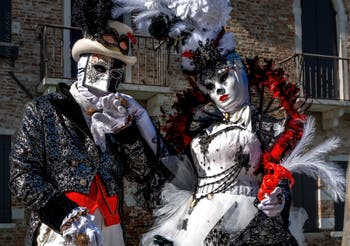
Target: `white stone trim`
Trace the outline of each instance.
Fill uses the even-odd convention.
[[[308,232],[304,233],[306,240],[306,241],[310,241],[318,239],[323,239],[325,238],[325,234],[321,232]]]
[[[350,159],[350,152],[349,155],[333,155],[329,156],[329,160],[331,161],[346,162],[348,163]]]
[[[319,221],[319,229],[334,229],[335,225],[335,218],[319,218],[318,223]]]
[[[293,4],[293,10],[295,25],[295,53],[302,53],[302,23],[301,18],[302,10],[300,4],[300,0],[295,0]]]
[[[43,78],[43,79],[39,84],[37,87],[37,91],[40,93],[44,94],[44,95],[49,93],[52,92],[56,92],[57,90],[57,85],[60,83],[65,83],[70,86],[74,81],[74,79],[53,78],[52,78]]]
[[[25,212],[24,208],[18,208],[12,207],[12,219],[15,220],[23,220],[24,218],[24,210]]]
[[[132,83],[132,70],[133,70],[131,65],[127,65],[126,67],[125,74],[125,82]],[[131,14],[124,14],[123,17],[123,22],[127,25],[131,27],[132,25],[132,19]],[[132,53],[132,49],[129,49],[129,54],[131,57]],[[129,43],[131,42],[130,40]]]
[[[64,78],[70,78],[71,76],[71,57],[70,38],[70,31],[68,30],[63,30],[63,60]],[[64,26],[70,27],[71,25],[71,0],[64,0]]]
[[[330,233],[330,237],[333,238],[342,238],[343,235],[343,231],[331,231]]]
[[[328,201],[333,200],[332,194],[331,193],[329,189],[326,188],[328,187],[324,187],[324,189],[317,189],[318,197],[318,202],[323,201]]]
[[[16,130],[14,129],[8,128],[4,128],[0,127],[0,135],[11,135],[11,136],[15,134]]]
[[[0,223],[0,229],[12,229],[16,228],[17,224],[16,226],[16,223]]]

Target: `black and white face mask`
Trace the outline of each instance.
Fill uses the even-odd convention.
[[[124,80],[125,70],[125,63],[119,60],[112,58],[95,54],[88,55],[82,55],[78,63],[78,81],[81,81],[83,86],[87,87],[91,92],[102,93],[102,94],[111,93],[115,93],[119,84]]]
[[[229,112],[231,113],[237,110],[242,106],[249,103],[248,80],[244,69],[240,68],[235,68],[231,66],[228,66],[224,68],[219,68],[212,70],[208,70],[207,73],[202,73],[198,75],[198,85],[200,90],[204,93],[210,96],[211,99],[222,112]]]

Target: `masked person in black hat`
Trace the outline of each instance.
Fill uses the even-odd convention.
[[[148,188],[152,188],[152,180],[159,178],[156,173],[160,170],[155,161],[158,147],[157,133],[146,110],[130,96],[117,92],[118,84],[124,79],[125,65],[133,65],[137,58],[128,55],[129,42],[135,39],[130,28],[125,24],[114,21],[108,21],[103,29],[93,35],[87,33],[84,38],[77,41],[72,49],[73,58],[77,61],[78,73],[77,80],[71,87],[61,84],[58,92],[39,97],[26,105],[22,126],[20,127],[11,157],[12,161],[10,183],[11,192],[31,211],[31,219],[25,245],[124,245],[121,210],[123,193],[122,179],[126,174]],[[146,192],[148,196],[145,200],[151,200],[152,193]]]

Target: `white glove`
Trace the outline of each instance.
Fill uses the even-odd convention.
[[[285,198],[283,193],[283,189],[279,187],[277,187],[270,193],[272,194],[265,194],[265,198],[258,204],[258,208],[264,212],[268,217],[274,217],[280,215],[284,207],[285,203]]]
[[[126,120],[124,119],[129,115],[128,110],[129,109],[125,108],[126,105],[124,101],[123,103],[123,98],[119,98],[118,93],[114,94],[110,94],[101,98],[97,106],[102,108],[104,113],[116,119],[119,118],[122,120]]]
[[[115,133],[131,125],[131,120],[132,118],[129,113],[127,108],[123,106],[123,102],[121,98],[117,98],[115,94],[110,94],[99,99],[97,106],[102,109],[102,112],[98,112],[94,113],[91,117],[91,125],[90,129],[96,144],[100,146],[103,151],[106,149],[105,136],[106,133]]]
[[[120,97],[126,100],[127,102],[127,109],[130,115],[134,118],[141,135],[150,147],[155,155],[157,152],[157,133],[153,124],[146,110],[132,97],[128,95],[120,93],[116,93],[116,98]]]
[[[86,209],[81,207],[76,207],[78,208],[73,209],[71,213],[63,220],[61,227],[62,236],[67,243],[67,245],[74,246],[72,245],[81,246],[103,246],[103,240],[100,229],[94,224],[93,220],[93,216],[88,214]]]

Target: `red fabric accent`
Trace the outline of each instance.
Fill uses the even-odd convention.
[[[85,194],[77,192],[66,192],[65,194],[68,198],[76,203],[80,206],[87,208],[90,214],[93,214],[98,207],[103,217],[105,225],[110,226],[116,224],[120,224],[120,216],[118,210],[118,196],[111,196],[109,197],[105,187],[98,175],[96,176],[91,184],[89,194]],[[109,205],[107,207],[106,201]]]
[[[265,171],[266,173],[263,178],[260,188],[258,192],[258,200],[260,201],[264,199],[264,195],[266,194],[270,194],[276,187],[278,185],[279,181],[284,179],[288,179],[290,183],[289,182],[290,187],[292,187],[294,183],[294,179],[292,176],[291,172],[281,165],[270,162],[269,163],[264,165]]]
[[[193,52],[189,51],[184,51],[182,54],[183,57],[190,58],[190,60],[193,56]]]
[[[135,45],[137,43],[137,39],[136,38],[132,33],[128,32],[127,35],[128,39],[132,41],[131,42]]]
[[[261,163],[265,174],[258,194],[258,198],[260,201],[264,198],[264,194],[268,194],[272,192],[281,179],[288,179],[289,181],[290,187],[295,183],[291,173],[280,164],[281,160],[293,150],[303,135],[303,126],[306,120],[306,116],[302,109],[299,113],[298,107],[296,103],[299,96],[299,88],[293,83],[288,82],[285,75],[285,72],[280,68],[275,69],[272,61],[266,61],[266,65],[260,66],[259,61],[257,57],[253,59],[247,59],[247,65],[249,72],[249,81],[251,86],[255,86],[259,88],[262,86],[266,86],[269,90],[273,98],[278,98],[287,115],[288,120],[283,133],[278,138],[271,148],[267,149],[263,154]],[[261,168],[258,169],[260,172]]]

